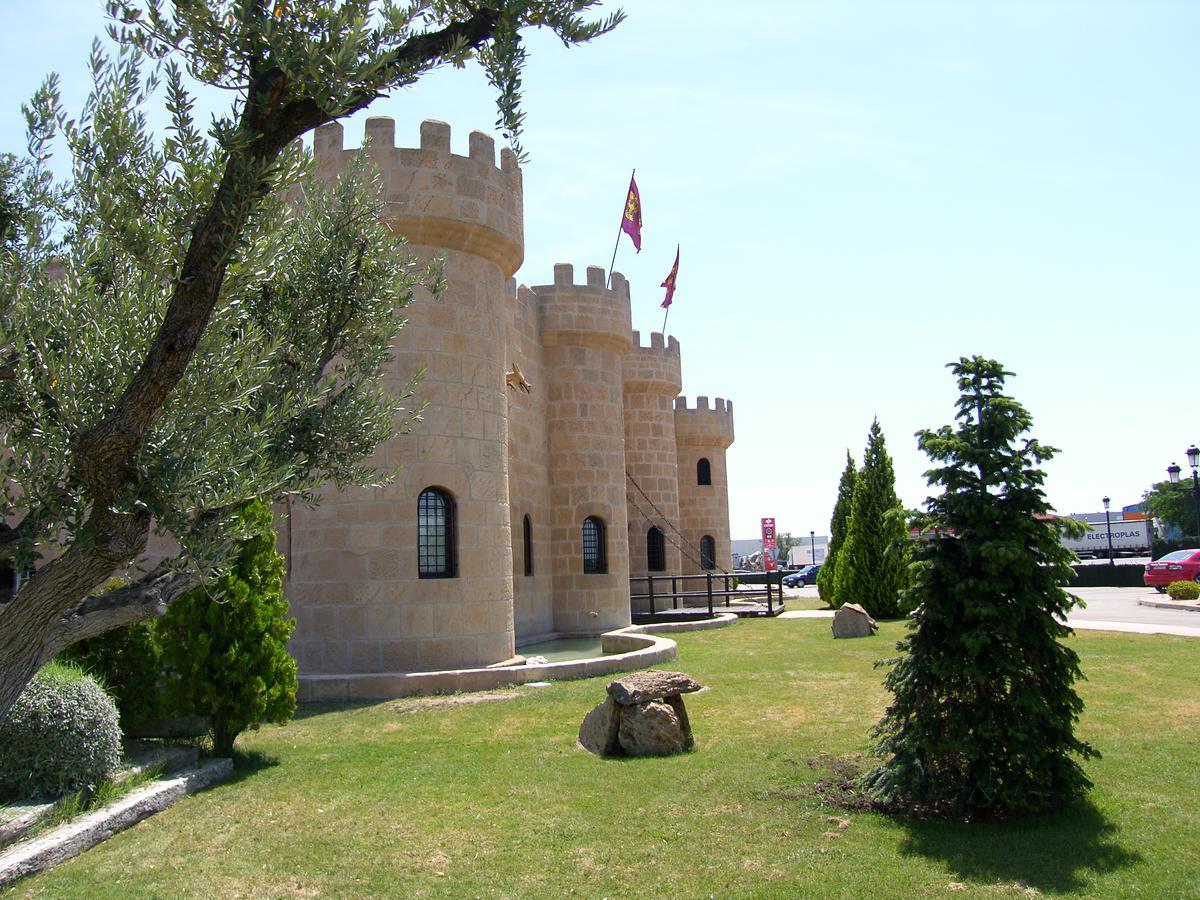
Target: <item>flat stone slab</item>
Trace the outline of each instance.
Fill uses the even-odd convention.
[[[607,688],[608,695],[617,703],[624,706],[631,706],[682,694],[701,690],[702,686],[684,673],[655,671],[642,671],[624,677],[610,683]]]
[[[180,799],[228,777],[232,772],[232,759],[213,759],[199,766],[182,771],[175,777],[157,781],[131,792],[114,803],[51,830],[34,838],[15,844],[0,854],[0,888],[27,876],[46,870],[87,850],[115,834],[172,805]]]

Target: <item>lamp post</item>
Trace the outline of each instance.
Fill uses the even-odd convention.
[[[1193,444],[1186,451],[1188,462],[1192,470],[1192,493],[1196,527],[1196,535],[1200,539],[1200,476],[1198,476],[1197,469],[1200,464],[1200,449]]]
[[[815,553],[815,531],[810,530],[810,550],[811,562],[814,566],[816,564]]]
[[[1109,510],[1110,508],[1110,499],[1107,495],[1102,498],[1103,505],[1105,512],[1109,560],[1110,566],[1115,565],[1113,553],[1112,537],[1111,532],[1111,523]]]

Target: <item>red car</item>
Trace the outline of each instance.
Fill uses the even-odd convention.
[[[1144,582],[1146,586],[1156,588],[1160,593],[1165,592],[1167,585],[1175,581],[1188,580],[1200,582],[1200,549],[1186,549],[1172,552],[1146,565],[1144,572]]]

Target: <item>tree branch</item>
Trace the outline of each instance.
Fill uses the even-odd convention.
[[[276,66],[260,72],[251,82],[238,130],[247,143],[232,147],[222,180],[208,209],[193,228],[181,272],[163,321],[142,365],[108,415],[81,435],[74,454],[74,466],[91,492],[96,506],[111,506],[123,486],[136,476],[135,458],[153,419],[183,376],[217,304],[230,254],[256,202],[271,188],[262,168],[293,140],[317,126],[362,109],[379,96],[379,89],[364,89],[351,94],[349,100],[336,110],[322,109],[312,97],[281,104],[287,88],[287,75]],[[404,73],[437,62],[457,47],[475,49],[492,37],[501,14],[497,9],[480,8],[471,17],[434,32],[415,35],[390,54],[377,81],[381,87],[402,80]]]
[[[169,603],[199,584],[195,576],[187,573],[171,572],[163,564],[136,582],[104,594],[88,597],[73,610],[61,618],[46,640],[46,653],[51,657],[69,645],[131,623],[160,616],[165,613]]]

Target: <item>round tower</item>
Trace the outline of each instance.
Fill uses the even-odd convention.
[[[712,538],[713,568],[728,570],[731,562],[728,497],[728,483],[725,452],[734,440],[733,403],[716,397],[714,408],[709,408],[709,397],[699,396],[694,409],[688,407],[686,397],[677,397],[674,402],[675,433],[678,452],[678,471],[681,530],[686,538],[692,559],[684,556],[683,567],[685,573],[701,573],[702,549],[706,538]]]
[[[548,440],[548,470],[550,486],[550,553],[555,631],[561,634],[595,633],[630,624],[628,534],[626,510],[622,360],[629,348],[631,332],[629,288],[623,276],[613,273],[611,287],[606,289],[604,269],[589,266],[585,284],[575,285],[573,266],[562,264],[554,266],[554,284],[532,287],[539,301]]]
[[[508,509],[506,283],[523,259],[522,177],[514,155],[504,148],[497,167],[492,137],[471,132],[467,157],[451,153],[451,127],[435,120],[422,123],[418,148],[396,148],[394,120],[374,117],[365,125],[368,154],[383,176],[388,226],[408,238],[411,252],[423,262],[438,254],[445,256],[447,289],[441,303],[422,296],[408,307],[388,371],[387,386],[399,392],[423,369],[413,402],[429,404],[410,432],[381,445],[374,461],[382,468],[402,467],[395,483],[375,489],[324,490],[321,506],[310,510],[295,506],[291,523],[293,555],[288,593],[298,623],[292,647],[304,676],[351,676],[308,679],[307,696],[380,696],[392,692],[380,675],[491,664],[514,656],[510,515]],[[343,171],[355,151],[343,149],[343,126],[332,123],[317,130],[313,144],[318,175],[331,179]]]
[[[630,571],[632,577],[661,573],[676,574],[682,572],[678,532],[680,528],[678,465],[673,400],[682,388],[679,343],[673,336],[665,341],[663,333],[651,333],[648,346],[642,346],[639,332],[634,331],[631,348],[624,358],[623,371],[626,484],[628,504]]]

